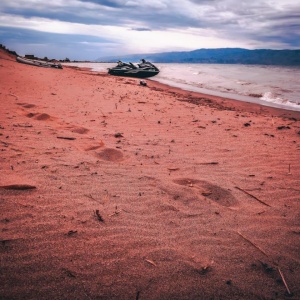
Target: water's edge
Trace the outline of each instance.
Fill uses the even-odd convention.
[[[258,104],[264,106],[278,108],[293,111],[300,111],[300,68],[276,67],[271,66],[235,65],[190,64],[156,64],[160,71],[157,76],[151,78],[151,80],[174,87],[189,91],[198,92],[204,94],[228,98],[240,101]],[[90,68],[93,72],[107,72],[107,69],[116,65],[115,63],[69,63],[65,66],[73,66]]]

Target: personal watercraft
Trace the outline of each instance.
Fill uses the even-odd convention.
[[[142,59],[142,63],[138,64],[138,66],[137,66],[130,62],[131,63],[125,63],[121,61],[118,61],[118,63],[116,67],[110,68],[109,67],[108,72],[110,75],[119,76],[133,77],[142,78],[146,78],[154,76],[158,74],[159,73],[159,69],[154,65],[153,64]]]

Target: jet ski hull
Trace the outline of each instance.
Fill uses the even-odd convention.
[[[119,61],[117,66],[112,68],[108,68],[108,72],[110,75],[119,76],[124,76],[128,77],[145,78],[152,77],[158,74],[159,70],[156,66],[151,63],[144,60],[142,60],[143,62],[142,64],[138,64],[138,66],[137,66],[130,62],[128,63],[124,63],[120,61]]]
[[[119,76],[132,77],[141,78],[145,78],[152,77],[158,74],[159,72],[159,70],[153,70],[133,69],[128,70],[128,69],[115,68],[111,68],[107,71],[110,75]]]

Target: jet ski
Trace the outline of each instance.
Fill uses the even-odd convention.
[[[118,61],[117,66],[112,68],[108,68],[108,74],[116,76],[136,77],[137,78],[146,78],[154,76],[158,74],[159,70],[156,66],[149,62],[142,59],[142,63],[138,64],[137,66],[130,62],[129,63],[125,63],[121,61]]]

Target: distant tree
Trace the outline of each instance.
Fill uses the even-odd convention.
[[[65,58],[66,63],[67,62],[70,62],[70,59],[69,58]]]
[[[44,60],[47,61],[48,61],[48,57],[44,57]]]

